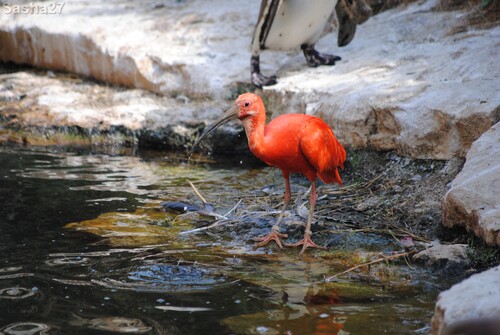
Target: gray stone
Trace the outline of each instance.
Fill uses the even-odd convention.
[[[426,249],[419,252],[412,257],[417,262],[422,263],[429,267],[440,270],[444,274],[448,275],[457,274],[464,271],[470,262],[467,253],[467,245],[463,244],[456,244],[448,245],[440,244],[439,241],[434,241],[431,246]]]

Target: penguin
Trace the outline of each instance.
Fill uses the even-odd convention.
[[[277,84],[276,76],[265,77],[260,71],[260,55],[265,49],[281,51],[289,50],[300,47],[303,52],[309,66],[314,67],[321,65],[333,65],[342,59],[338,56],[321,53],[315,49],[315,44],[321,36],[334,10],[336,11],[339,24],[338,46],[345,46],[353,39],[357,22],[364,22],[371,13],[369,6],[362,0],[317,0],[313,1],[299,0],[262,0],[259,15],[252,39],[251,72],[251,82],[258,88]]]

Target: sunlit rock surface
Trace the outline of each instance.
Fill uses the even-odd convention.
[[[437,4],[431,0],[388,11],[373,17],[358,29],[356,36],[351,44],[338,52],[344,59],[334,67],[308,68],[299,66],[300,57],[285,64],[280,70],[280,82],[270,90],[290,101],[282,108],[288,112],[295,110],[318,115],[326,119],[332,124],[340,141],[354,147],[371,147],[378,150],[396,149],[399,153],[413,157],[447,159],[455,155],[464,156],[472,142],[500,118],[498,89],[500,82],[500,69],[496,64],[496,56],[500,51],[500,45],[491,42],[500,38],[500,28],[489,30],[468,30],[464,12],[437,12],[432,8]],[[318,45],[324,49],[332,45],[334,41],[326,39]]]
[[[456,334],[499,334],[500,324],[500,265],[479,274],[474,275],[460,283],[453,286],[448,290],[441,293],[438,299],[434,315],[432,321],[432,335]]]
[[[238,78],[247,77],[249,59],[242,54],[247,52],[252,25],[260,4],[240,0],[229,5],[224,1],[209,2],[201,1],[108,1],[86,2],[71,0],[56,8],[49,14],[38,14],[48,5],[42,1],[23,5],[4,5],[0,17],[0,59],[83,74],[103,81],[131,87],[141,88],[164,94],[185,93],[195,96],[219,96],[226,84]],[[21,10],[31,6],[31,14],[15,14]]]
[[[498,123],[481,136],[472,146],[466,157],[466,162],[462,170],[452,183],[450,191],[445,195],[443,203],[443,223],[447,226],[463,226],[472,231],[477,235],[481,237],[490,245],[500,245],[500,123]]]
[[[417,262],[424,264],[425,266],[437,269],[442,273],[456,276],[461,274],[466,269],[470,262],[469,261],[467,253],[467,245],[463,244],[455,244],[445,245],[438,242],[440,241],[433,241],[430,247],[423,250],[414,255],[413,259]]]
[[[479,31],[468,27],[465,12],[433,10],[437,3],[431,0],[397,8],[372,17],[357,29],[356,36],[349,46],[338,50],[336,30],[328,34],[318,42],[318,49],[340,55],[344,59],[333,67],[308,68],[300,51],[283,53],[265,51],[261,57],[263,74],[278,74],[279,85],[264,89],[267,104],[274,115],[286,112],[310,113],[323,117],[334,129],[338,138],[349,147],[368,147],[380,150],[393,149],[410,157],[448,159],[455,155],[464,157],[472,142],[499,119],[500,97],[498,93],[500,70],[497,64],[500,44],[491,42],[500,39],[500,27]],[[250,42],[260,2],[236,1],[171,1],[102,1],[92,2],[66,1],[58,14],[37,14],[44,2],[30,4],[32,14],[15,14],[14,8],[4,6],[0,14],[0,60],[75,72],[107,82],[156,92],[165,96],[178,97],[187,102],[200,101],[211,106],[227,106],[226,99],[236,93],[235,82],[249,82]],[[205,122],[212,121],[221,110],[207,107],[210,112],[197,115],[173,106],[158,113],[146,113],[143,124],[157,126],[177,124],[176,113]],[[90,106],[67,112],[79,115],[80,123],[99,124],[102,113]],[[125,126],[144,111],[124,114],[121,121]],[[57,92],[46,92],[49,101]],[[49,119],[46,123],[55,124],[59,118]],[[47,109],[58,109],[54,101]]]
[[[203,120],[221,112],[225,104],[208,101],[194,101],[186,102],[187,97],[181,96],[174,98],[159,95],[139,89],[126,89],[114,86],[112,87],[50,71],[22,72],[0,74],[0,142],[10,142],[37,145],[81,145],[134,146],[138,145],[165,149],[175,149],[181,151],[189,147],[203,127]],[[240,139],[233,148],[245,145]],[[235,140],[239,133],[234,134]]]

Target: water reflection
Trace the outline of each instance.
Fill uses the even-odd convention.
[[[224,323],[230,327],[236,334],[317,334],[321,335],[350,334],[343,330],[348,317],[344,314],[334,313],[331,309],[332,304],[339,304],[339,297],[333,292],[326,292],[321,289],[317,293],[311,286],[303,300],[305,304],[289,302],[286,298],[274,308],[263,312],[236,316],[225,319]]]
[[[51,266],[68,265],[87,265],[90,263],[90,259],[85,257],[75,256],[73,257],[67,257],[55,259],[48,260],[44,263]]]
[[[7,288],[0,289],[0,299],[16,300],[23,299],[37,295],[37,291],[32,289],[21,287],[9,287]]]
[[[368,334],[375,323],[390,334],[410,333],[425,326],[432,312],[433,293],[429,296],[396,270],[390,280],[378,286],[377,279],[361,280],[360,276],[342,279],[335,283],[323,284],[321,279],[340,269],[337,255],[330,253],[314,253],[298,259],[296,250],[255,249],[252,242],[239,233],[252,230],[255,235],[269,229],[276,216],[266,211],[274,208],[265,203],[260,219],[246,219],[231,226],[184,235],[179,233],[194,228],[193,221],[208,219],[194,216],[177,217],[161,210],[161,200],[196,202],[186,179],[194,180],[201,193],[224,214],[242,197],[244,206],[255,203],[256,191],[281,182],[281,176],[273,170],[225,169],[208,165],[190,165],[137,157],[0,150],[0,203],[0,298],[0,334],[42,334],[137,333],[160,334]],[[265,196],[280,196],[281,190],[274,186]],[[396,288],[395,281],[405,289]],[[360,238],[359,245],[367,241]]]
[[[0,334],[17,335],[43,335],[48,334],[51,328],[47,325],[42,323],[26,322],[18,322],[20,323],[15,323],[8,325],[0,330]]]
[[[179,287],[180,288],[188,289],[193,288],[198,289],[204,286],[208,287],[225,281],[224,276],[205,266],[202,266],[195,264],[184,265],[180,264],[156,264],[149,266],[142,266],[130,273],[128,278],[133,282],[152,285],[156,287],[169,283]]]
[[[24,178],[30,178],[54,180],[79,181],[90,182],[80,186],[73,186],[69,189],[76,191],[92,190],[97,191],[124,192],[151,197],[164,195],[165,189],[179,188],[177,195],[183,195],[190,194],[189,187],[186,183],[186,179],[196,180],[200,179],[208,185],[212,184],[225,177],[236,177],[246,170],[233,170],[215,169],[208,172],[205,167],[184,163],[177,165],[165,165],[154,162],[146,161],[140,157],[99,155],[84,156],[70,155],[64,155],[60,156],[54,155],[54,160],[50,162],[37,160],[35,166],[11,171]],[[113,197],[95,199],[95,201],[113,201]],[[117,200],[123,200],[128,198],[117,197]]]
[[[152,327],[146,325],[142,320],[138,319],[129,318],[123,317],[105,317],[88,319],[78,316],[74,316],[74,320],[70,321],[70,325],[84,327],[91,329],[111,332],[120,333],[130,333],[139,334],[146,333],[152,330]]]

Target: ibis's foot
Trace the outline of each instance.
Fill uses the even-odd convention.
[[[260,242],[255,245],[258,247],[263,246],[267,244],[271,241],[274,240],[278,246],[278,247],[282,249],[283,247],[280,238],[287,238],[288,236],[287,234],[283,234],[273,230],[269,235],[262,237],[257,238],[256,240]]]
[[[290,247],[297,247],[301,245],[303,245],[301,252],[298,254],[302,255],[308,247],[322,249],[326,249],[326,247],[320,246],[314,243],[311,238],[311,235],[306,233],[303,239],[295,243],[291,244],[285,244],[285,246]]]
[[[331,55],[318,52],[313,46],[302,45],[302,49],[307,62],[310,67],[316,67],[322,65],[335,65],[336,62],[341,60],[341,57],[335,55]]]
[[[277,82],[277,77],[273,75],[273,76],[268,77],[263,75],[259,72],[252,72],[251,74],[251,78],[252,82],[256,87],[261,88],[264,86],[268,86],[275,85]]]

